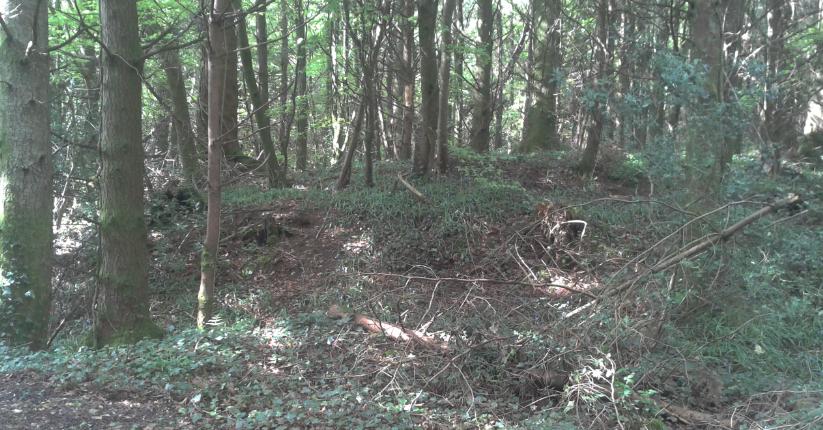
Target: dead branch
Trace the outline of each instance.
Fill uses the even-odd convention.
[[[404,185],[412,194],[416,199],[424,203],[429,204],[431,203],[429,199],[425,196],[412,185],[403,178],[402,174],[398,173],[398,178],[402,185]]]
[[[444,281],[466,283],[483,283],[492,284],[513,285],[528,286],[534,288],[546,288],[550,287],[559,288],[574,293],[584,295],[592,299],[598,299],[595,295],[586,291],[577,289],[559,284],[531,282],[510,280],[504,280],[484,278],[462,278],[446,277],[440,278],[434,277],[414,276],[390,273],[366,272],[359,275],[372,276],[385,276],[401,278],[408,280],[414,280],[436,282]]]
[[[392,339],[405,342],[410,342],[436,351],[443,352],[449,351],[448,344],[432,336],[424,334],[416,330],[408,329],[365,316],[361,314],[352,314],[343,312],[338,305],[332,305],[326,313],[329,318],[336,319],[348,318],[351,317],[353,322],[371,333],[380,333]]]
[[[718,242],[725,241],[748,225],[754,222],[763,216],[768,214],[780,208],[796,204],[800,201],[800,197],[795,194],[791,194],[786,198],[775,202],[753,213],[726,229],[675,255],[660,262],[649,269],[651,273],[657,273],[681,261],[692,257],[699,254]]]

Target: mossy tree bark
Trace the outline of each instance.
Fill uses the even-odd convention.
[[[491,0],[477,0],[480,23],[479,28],[480,46],[477,52],[476,62],[479,66],[474,90],[474,109],[472,115],[471,146],[478,153],[488,152],[490,143],[490,129],[492,117],[492,90],[491,86],[494,45],[492,34],[494,25],[494,12]]]
[[[282,159],[284,176],[288,170],[288,150],[290,138],[292,120],[288,105],[289,83],[289,67],[290,63],[289,56],[289,39],[290,35],[289,20],[289,2],[286,0],[281,0],[280,5],[280,19],[279,23],[281,40],[279,60],[280,66],[279,74],[280,78],[279,99],[281,116],[279,133],[278,137]]]
[[[240,57],[246,89],[251,103],[257,133],[266,157],[266,170],[269,187],[280,187],[284,185],[282,174],[278,161],[277,155],[272,137],[268,111],[269,103],[267,91],[265,98],[255,75],[252,54],[250,47],[245,18],[241,17],[236,28],[238,37]],[[239,0],[235,0],[235,9],[240,11],[242,2]],[[265,82],[261,78],[261,83]]]
[[[138,20],[136,0],[100,0],[101,37],[104,48],[102,53],[101,130],[101,199],[100,226],[101,256],[98,287],[94,315],[94,338],[96,346],[134,342],[142,338],[162,336],[162,331],[151,321],[148,308],[148,258],[147,233],[143,212],[144,156],[141,135],[141,97],[140,60],[142,53],[139,43]]]
[[[220,231],[221,186],[220,175],[222,136],[226,119],[221,110],[227,97],[231,97],[231,91],[227,86],[228,69],[233,68],[237,65],[232,61],[234,54],[229,52],[231,45],[229,41],[233,28],[229,25],[232,18],[229,14],[232,8],[231,0],[214,0],[213,9],[208,10],[209,16],[208,84],[209,102],[208,131],[208,189],[207,196],[208,202],[205,241],[201,259],[201,277],[198,296],[197,326],[203,329],[214,314],[214,293],[217,270],[217,259]]]
[[[194,190],[198,184],[202,177],[197,158],[195,137],[188,104],[179,50],[170,50],[161,53],[160,57],[172,103],[172,118],[176,134],[177,145],[184,176]]]
[[[33,349],[41,349],[46,345],[51,298],[52,238],[52,159],[49,141],[49,123],[48,98],[49,76],[47,3],[27,0],[1,0],[0,13],[5,22],[0,34],[0,143],[0,338],[18,345],[27,345]]]
[[[415,144],[413,158],[413,174],[419,176],[425,176],[429,173],[431,153],[434,149],[436,142],[438,111],[438,97],[437,64],[435,45],[437,6],[437,2],[433,0],[418,0],[418,23],[421,59],[422,127],[421,140]]]
[[[523,141],[520,148],[522,152],[531,152],[541,150],[556,150],[562,147],[558,134],[557,99],[558,86],[556,77],[562,62],[562,56],[560,51],[562,2],[558,0],[535,0],[533,4],[534,12],[534,19],[531,43],[530,61],[533,65],[533,71],[528,78],[529,92],[535,102],[527,107],[524,123]]]

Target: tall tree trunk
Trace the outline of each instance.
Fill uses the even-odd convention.
[[[414,29],[412,25],[412,19],[414,15],[414,0],[405,0],[403,11],[403,18],[400,24],[403,41],[402,58],[401,71],[399,75],[402,80],[403,107],[402,124],[402,137],[398,155],[401,160],[407,160],[411,158],[412,150],[412,142],[414,123],[414,117],[415,81],[416,76],[414,64],[414,54],[415,50],[414,41]]]
[[[296,32],[297,44],[295,72],[296,122],[296,168],[299,170],[305,170],[307,166],[308,150],[307,146],[308,134],[308,108],[306,67],[307,63],[306,36],[306,29],[305,14],[303,6],[303,0],[295,0],[295,14],[297,22]]]
[[[239,100],[238,63],[237,37],[233,20],[227,20],[225,23],[227,31],[224,36],[227,49],[227,64],[225,80],[225,97],[221,106],[222,118],[221,124],[222,134],[221,145],[226,156],[230,160],[240,159],[243,155],[239,140],[238,116]],[[230,3],[228,14],[234,18],[234,9]]]
[[[415,144],[414,151],[412,173],[418,176],[426,176],[430,169],[430,158],[436,142],[437,124],[438,115],[437,108],[438,99],[437,62],[435,44],[437,9],[437,2],[433,0],[418,0],[418,23],[421,59],[422,124],[422,138]]]
[[[147,233],[143,213],[143,201],[144,157],[141,134],[141,81],[139,73],[141,69],[137,6],[136,0],[100,0],[101,37],[105,48],[102,55],[102,110],[100,151],[102,156],[100,232],[101,258],[94,316],[94,336],[96,345],[131,343],[146,337],[159,337],[163,333],[151,320],[148,307],[148,260]]]
[[[288,0],[281,0],[280,7],[280,34],[281,40],[280,59],[280,81],[279,98],[281,114],[279,136],[280,147],[283,163],[284,177],[288,169],[288,151],[291,127],[291,118],[288,113],[289,67],[289,37],[290,33],[288,16],[289,16]]]
[[[359,142],[367,104],[365,97],[361,102],[354,121],[354,126],[348,139],[348,145],[344,153],[344,158],[341,164],[341,171],[336,184],[335,189],[339,191],[345,188],[350,183],[351,177],[353,158]]]
[[[452,41],[451,34],[452,18],[455,7],[455,0],[446,0],[444,8],[442,12],[441,35],[441,44],[442,42],[439,74],[440,78],[437,136],[437,142],[436,146],[437,154],[437,163],[438,171],[442,174],[446,173],[448,169],[448,138],[450,134],[448,125],[449,119],[449,85],[451,69]]]
[[[238,44],[246,90],[251,101],[253,115],[256,127],[266,158],[266,170],[268,182],[271,187],[278,187],[284,184],[281,170],[278,164],[277,155],[272,137],[268,109],[268,99],[263,97],[254,72],[252,54],[249,44],[247,29],[244,19],[240,19],[236,28],[239,44]],[[240,11],[241,1],[235,0],[235,9]]]
[[[461,147],[464,143],[464,136],[465,114],[463,102],[463,84],[465,56],[462,49],[457,49],[454,53],[455,71],[456,81],[454,82],[456,97],[455,104],[455,112],[456,144]],[[463,17],[463,0],[458,0],[456,8],[458,32],[462,33],[464,28]]]
[[[586,145],[582,156],[577,168],[581,174],[590,175],[594,170],[597,156],[603,135],[606,103],[597,95],[591,112],[592,120],[588,133]],[[597,40],[595,44],[595,60],[597,64],[597,74],[594,80],[593,85],[596,93],[601,93],[606,81],[610,78],[607,74],[608,49],[609,15],[609,0],[599,0],[597,10]]]
[[[201,277],[198,295],[198,304],[197,325],[202,329],[213,316],[214,308],[214,293],[217,270],[217,260],[220,232],[221,187],[220,174],[221,156],[223,151],[222,138],[225,118],[222,114],[221,109],[230,92],[227,81],[228,69],[236,66],[234,55],[228,52],[230,34],[233,30],[230,25],[231,0],[214,0],[213,9],[209,9],[209,34],[208,77],[209,108],[208,129],[209,133],[208,154],[208,189],[207,196],[208,202],[205,240],[201,258]]]
[[[51,299],[52,241],[52,156],[49,141],[49,72],[47,3],[27,0],[0,0],[0,13],[6,23],[0,31],[0,143],[0,279],[6,291],[0,297],[0,339],[15,345],[27,345],[35,351],[46,346]]]
[[[524,123],[523,141],[521,147],[522,152],[529,152],[539,150],[555,150],[562,147],[558,134],[557,99],[558,86],[556,76],[562,62],[560,49],[562,4],[561,0],[535,0],[533,4],[534,12],[534,30],[532,34],[532,47],[533,53],[529,57],[534,67],[534,79],[529,72],[529,94],[535,98],[534,104],[527,107]]]
[[[721,178],[721,168],[723,131],[718,129],[712,118],[716,113],[715,108],[722,99],[722,56],[723,58],[721,27],[713,0],[697,0],[692,4],[695,8],[692,15],[691,30],[693,43],[692,56],[704,65],[706,72],[704,80],[705,96],[698,97],[689,113],[689,136],[686,141],[685,168],[689,191],[693,200],[715,197]]]
[[[769,30],[766,53],[767,73],[767,92],[769,96],[764,101],[764,121],[761,133],[761,163],[763,171],[771,175],[776,174],[780,168],[782,153],[789,145],[787,143],[796,138],[791,113],[789,89],[781,75],[788,59],[785,39],[791,12],[789,4],[786,0],[768,0],[767,4],[770,11],[768,22]]]
[[[478,0],[479,17],[480,21],[479,27],[480,45],[476,61],[480,68],[475,85],[474,108],[472,116],[471,147],[478,152],[488,152],[490,143],[490,128],[492,117],[491,83],[492,63],[494,48],[492,33],[494,22],[494,13],[491,0]]]
[[[198,182],[202,177],[197,161],[195,137],[193,131],[186,94],[185,85],[179,51],[174,49],[161,53],[160,59],[164,70],[169,93],[172,104],[172,115],[173,125],[176,131],[176,141],[185,178],[193,188],[197,190]]]
[[[498,11],[495,15],[495,30],[497,37],[498,43],[496,47],[497,73],[497,87],[493,95],[492,104],[494,118],[493,149],[499,149],[503,147],[503,114],[505,107],[504,98],[505,100],[505,85],[503,69],[504,69],[504,41],[502,11]]]

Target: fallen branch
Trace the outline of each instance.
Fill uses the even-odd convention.
[[[371,333],[381,333],[387,337],[398,341],[409,342],[434,350],[442,352],[448,351],[448,344],[432,336],[427,335],[415,330],[403,328],[396,325],[376,320],[361,314],[352,314],[344,312],[336,305],[332,305],[326,313],[329,318],[336,319],[342,319],[351,317],[353,322]]]
[[[800,197],[795,194],[791,194],[786,198],[775,202],[751,214],[728,228],[677,254],[658,263],[649,269],[651,273],[657,273],[681,261],[692,257],[704,251],[719,242],[724,241],[758,219],[780,208],[796,204],[800,202]]]
[[[412,185],[403,178],[402,174],[398,173],[398,178],[402,185],[404,185],[413,195],[416,199],[424,203],[430,204],[430,200],[419,191]]]
[[[437,282],[445,281],[449,282],[472,283],[485,283],[490,284],[513,285],[528,286],[534,288],[548,288],[550,287],[562,289],[577,294],[581,294],[593,299],[598,299],[595,295],[586,291],[559,284],[531,282],[510,280],[504,280],[485,278],[465,278],[443,277],[444,278],[405,275],[392,273],[364,272],[359,275],[372,276],[385,276],[401,278],[408,280],[413,280]]]

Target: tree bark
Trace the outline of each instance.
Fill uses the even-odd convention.
[[[405,0],[402,19],[400,24],[403,44],[401,70],[399,77],[401,80],[403,99],[402,130],[402,136],[398,156],[402,160],[410,160],[412,153],[412,142],[414,123],[414,117],[415,81],[416,76],[414,64],[414,54],[415,50],[414,41],[414,30],[411,19],[414,17],[414,0]]]
[[[226,46],[226,66],[225,87],[223,103],[220,108],[222,113],[221,128],[221,145],[226,157],[230,160],[236,160],[241,158],[243,154],[239,139],[238,117],[239,97],[237,36],[233,19],[235,11],[230,3],[229,8],[225,14],[230,15],[232,19],[226,19],[222,21],[226,28],[224,35]],[[209,107],[213,106],[209,101]]]
[[[301,171],[307,169],[308,147],[307,149],[308,131],[308,109],[306,68],[307,64],[306,35],[306,29],[305,14],[302,0],[296,0],[294,1],[297,24],[295,35],[297,39],[295,73],[296,133],[296,168]]]
[[[604,84],[610,77],[606,76],[608,67],[607,62],[609,58],[608,48],[609,18],[609,0],[599,0],[597,11],[597,26],[598,36],[595,45],[595,60],[597,64],[597,74],[593,83],[594,91],[596,92],[594,105],[591,112],[592,120],[588,133],[586,145],[582,156],[577,168],[578,172],[585,175],[591,175],[595,168],[597,156],[603,135],[605,120],[605,112],[606,107],[601,95],[604,91]]]
[[[534,55],[530,55],[530,61],[534,66],[534,80],[531,72],[527,78],[529,94],[535,98],[534,104],[527,107],[524,123],[523,140],[521,146],[521,152],[530,152],[540,150],[556,150],[562,148],[558,133],[557,100],[558,85],[556,75],[561,66],[562,59],[560,50],[562,2],[558,0],[535,0],[533,4],[534,12],[534,31],[532,31],[532,51]]]
[[[247,29],[244,19],[240,19],[236,28],[241,62],[246,88],[252,107],[252,114],[254,118],[257,131],[266,159],[266,175],[270,187],[282,187],[284,183],[281,170],[278,163],[277,155],[272,137],[268,109],[268,98],[263,97],[255,75],[251,50],[249,44]],[[240,11],[241,0],[235,0],[235,9]]]
[[[148,307],[148,258],[147,233],[143,212],[144,157],[141,132],[141,71],[137,7],[136,0],[100,0],[101,39],[104,46],[102,57],[101,152],[102,157],[100,231],[101,258],[94,316],[94,336],[96,345],[131,343],[143,338],[162,336],[162,331],[151,320]]]
[[[184,175],[186,179],[191,185],[193,189],[197,189],[198,182],[202,177],[197,161],[196,146],[188,105],[180,55],[178,50],[171,50],[161,53],[160,59],[163,67],[172,104],[172,115],[173,125],[176,131],[177,144]]]
[[[288,13],[289,9],[287,0],[281,0],[280,7],[280,34],[281,40],[280,59],[280,81],[279,98],[281,115],[280,122],[279,138],[281,154],[283,161],[283,165],[284,177],[288,169],[288,151],[291,128],[291,119],[288,113],[289,67],[289,37],[290,33],[289,28]]]
[[[413,159],[413,174],[417,176],[426,176],[430,169],[430,159],[431,153],[434,149],[436,141],[438,113],[437,108],[438,99],[437,62],[435,47],[437,4],[436,0],[418,0],[418,23],[421,59],[422,125],[422,138],[415,144]]]
[[[439,72],[440,82],[436,148],[437,152],[437,165],[438,171],[442,174],[446,173],[448,169],[448,145],[449,129],[448,125],[449,121],[449,85],[451,69],[452,42],[451,33],[452,19],[455,7],[456,0],[446,0],[444,8],[442,12],[441,33],[441,41],[442,45],[440,54],[440,67]]]
[[[491,83],[492,63],[494,48],[492,34],[494,23],[494,12],[491,0],[478,0],[479,17],[480,21],[479,27],[480,45],[476,60],[480,68],[474,90],[474,109],[472,115],[471,145],[474,150],[481,153],[488,152],[490,143],[490,128],[492,117]]]
[[[0,340],[5,340],[14,345],[25,345],[34,350],[44,348],[47,342],[51,295],[52,243],[52,155],[49,140],[49,72],[47,3],[27,0],[0,0],[0,13],[6,24],[0,32],[0,143],[0,279],[2,286],[0,293]]]
[[[207,194],[208,204],[205,239],[201,260],[201,278],[198,295],[197,326],[202,329],[214,315],[214,292],[216,281],[220,226],[221,190],[220,170],[222,151],[221,136],[223,132],[225,118],[222,114],[221,110],[226,98],[231,96],[227,84],[228,69],[235,66],[233,55],[228,52],[230,34],[233,30],[228,23],[231,18],[229,14],[232,8],[231,0],[214,0],[214,6],[209,11],[209,34],[208,77],[209,108],[208,129],[209,133],[208,154],[208,190]]]

